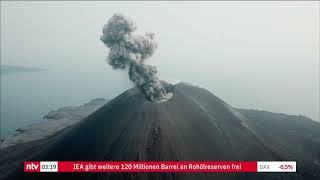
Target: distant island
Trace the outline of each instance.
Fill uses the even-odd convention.
[[[46,71],[47,69],[35,67],[27,67],[23,66],[9,65],[1,65],[1,74],[7,74],[23,72],[31,72],[42,71]]]

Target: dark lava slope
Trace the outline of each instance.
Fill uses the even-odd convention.
[[[22,164],[23,160],[49,160],[70,161],[79,160],[97,161],[101,160],[108,161],[129,161],[204,160],[228,160],[232,161],[241,160],[251,161],[262,160],[295,160],[302,157],[305,152],[297,153],[302,156],[294,155],[289,158],[278,145],[283,137],[268,135],[268,129],[260,130],[259,123],[264,123],[256,120],[257,116],[250,120],[247,116],[254,115],[241,110],[236,110],[208,91],[185,83],[181,83],[173,86],[174,96],[169,100],[162,103],[156,103],[148,101],[134,88],[123,93],[78,123],[47,139],[10,147],[0,151],[0,172],[4,179],[35,179],[39,178],[54,179],[65,177],[69,179],[210,179],[214,178],[221,179],[310,179],[317,178],[316,173],[308,170],[308,168],[299,169],[299,174],[282,174],[278,173],[264,174],[253,173],[245,174],[184,173],[151,173],[147,174],[139,173],[107,174],[24,174]],[[272,125],[277,127],[277,121]],[[266,128],[274,128],[268,126],[262,125]],[[246,116],[239,112],[243,111]]]

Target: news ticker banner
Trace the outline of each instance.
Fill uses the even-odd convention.
[[[24,172],[32,173],[41,172],[70,172],[75,173],[98,172],[115,172],[119,173],[124,172],[179,172],[183,173],[202,172],[227,172],[225,173],[242,172],[296,172],[296,161],[148,161],[144,162],[136,161],[96,161],[92,162],[88,161],[28,161],[24,163]]]

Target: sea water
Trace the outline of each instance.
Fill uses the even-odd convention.
[[[130,88],[130,82],[128,81],[125,73],[121,73],[116,75],[111,75],[118,72],[98,71],[89,71],[85,72],[64,70],[48,70],[46,71],[26,72],[22,72],[6,74],[1,74],[1,140],[17,129],[37,122],[43,121],[42,116],[46,115],[51,110],[55,110],[64,106],[77,106],[98,97],[109,99]]]

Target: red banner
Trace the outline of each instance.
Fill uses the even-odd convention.
[[[85,161],[86,162],[76,161],[69,162],[61,161],[43,161],[39,162],[24,162],[24,171],[27,172],[187,172],[185,173],[194,172],[257,172],[257,162],[250,162],[232,161],[234,162],[226,161],[219,162],[215,161],[149,161],[145,162],[135,161],[97,161],[93,162]]]
[[[224,172],[228,173],[237,172],[296,172],[296,161],[254,161],[249,162],[245,161],[149,161],[145,162],[135,161],[96,161],[92,162],[88,161],[41,161],[33,162],[29,161],[24,163],[24,171],[29,173],[36,172],[73,172],[77,173],[94,172],[179,172],[183,173],[198,172]]]

